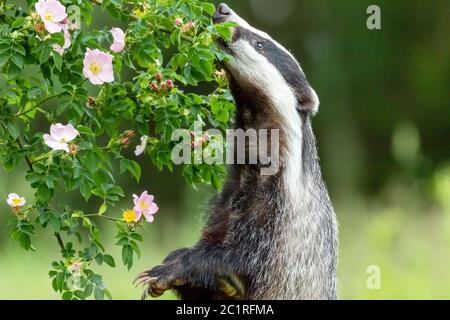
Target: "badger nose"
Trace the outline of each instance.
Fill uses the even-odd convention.
[[[217,13],[223,16],[227,16],[231,14],[231,9],[224,3],[220,3],[217,9]]]
[[[213,21],[216,23],[219,23],[227,21],[231,16],[232,15],[232,11],[229,6],[224,3],[220,3],[222,4],[219,4],[215,13],[213,17]]]

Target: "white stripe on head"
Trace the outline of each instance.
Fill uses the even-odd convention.
[[[301,71],[302,69],[300,65],[291,52],[288,50],[278,42],[273,39],[270,35],[260,30],[255,28],[252,26],[233,11],[231,18],[228,20],[237,23],[240,27],[244,28],[266,39],[271,41],[279,48],[286,53],[297,63],[298,67],[299,67]]]
[[[234,60],[227,62],[227,67],[238,83],[250,83],[257,88],[266,94],[270,101],[269,101],[282,120],[281,126],[286,135],[286,140],[287,152],[285,156],[285,172],[283,173],[287,190],[295,198],[298,183],[301,173],[302,149],[302,125],[301,120],[296,108],[298,103],[297,99],[292,89],[278,69],[252,47],[249,42],[243,39],[239,39],[234,42],[229,44],[229,48],[233,51]]]

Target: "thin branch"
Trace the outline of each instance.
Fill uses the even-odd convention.
[[[59,245],[63,253],[64,252],[66,251],[64,243],[61,237],[60,233],[56,232],[54,234],[57,239]]]
[[[83,217],[97,217],[105,219],[112,221],[119,222],[126,222],[122,220],[122,219],[110,217],[108,216],[96,214],[89,214],[87,215],[83,215]]]
[[[32,170],[33,172],[33,167],[32,162],[29,157],[25,155],[24,157],[31,172]],[[17,138],[16,142],[21,150],[24,150],[23,145],[20,138]]]

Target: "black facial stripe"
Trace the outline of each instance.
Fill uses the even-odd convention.
[[[310,102],[310,86],[303,71],[299,67],[294,58],[282,49],[270,39],[264,38],[250,30],[242,27],[237,27],[232,41],[236,41],[240,39],[244,39],[249,42],[256,51],[265,56],[267,60],[278,69],[286,81],[294,90],[294,92],[300,104],[306,104]],[[255,45],[258,41],[263,42],[265,46],[263,50],[258,50]]]

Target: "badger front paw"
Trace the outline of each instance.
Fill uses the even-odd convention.
[[[177,266],[173,264],[162,264],[164,265],[159,265],[149,270],[143,272],[137,277],[135,281],[136,285],[144,285],[144,291],[141,298],[144,300],[149,296],[156,298],[161,296],[167,291],[180,286],[184,285],[186,281],[182,275],[182,274]]]

